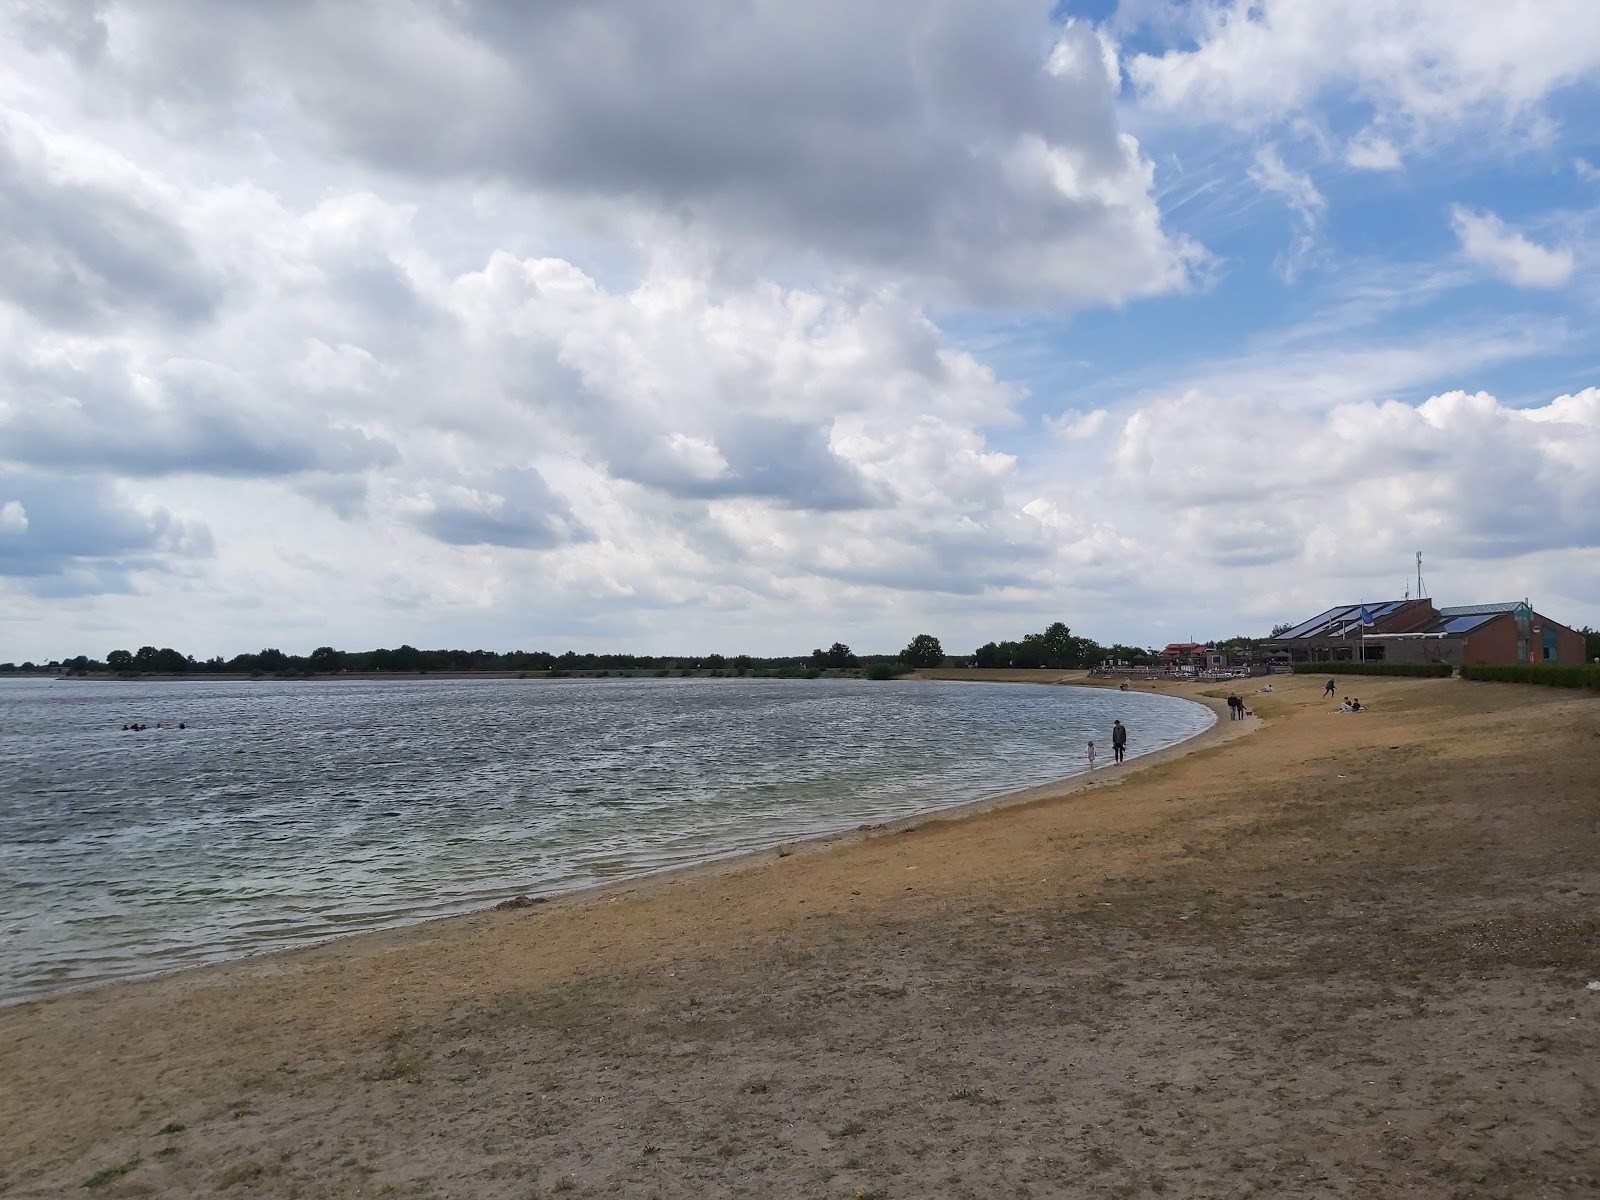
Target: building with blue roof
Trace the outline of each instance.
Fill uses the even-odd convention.
[[[1527,600],[1439,608],[1426,598],[1349,604],[1335,607],[1267,639],[1266,648],[1282,662],[1355,661],[1419,663],[1444,662],[1454,666],[1528,664],[1581,665],[1584,660],[1584,635],[1534,611]]]

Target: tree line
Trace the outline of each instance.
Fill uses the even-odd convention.
[[[328,674],[374,672],[542,672],[555,671],[718,670],[745,671],[796,666],[796,657],[727,656],[720,654],[667,656],[514,650],[509,652],[449,649],[425,650],[408,645],[353,652],[322,645],[305,655],[290,654],[276,648],[201,660],[172,648],[145,646],[136,651],[112,650],[102,661],[85,655],[42,663],[0,663],[0,673],[47,672],[73,674],[108,673],[123,675],[154,674]]]
[[[858,655],[841,641],[803,657],[734,655],[672,656],[533,651],[425,650],[408,645],[353,652],[322,645],[307,655],[292,655],[275,648],[201,660],[169,647],[112,650],[102,661],[84,655],[41,663],[0,662],[0,674],[35,673],[82,675],[105,673],[120,675],[160,674],[303,675],[374,672],[526,672],[715,671],[741,675],[759,671],[813,672],[860,669],[877,675],[944,665],[1002,668],[1072,669],[1093,667],[1109,661],[1139,666],[1158,660],[1158,651],[1119,643],[1103,645],[1093,639],[1075,635],[1060,621],[1018,640],[989,641],[969,656],[947,657],[937,636],[919,633],[898,654]],[[1584,628],[1587,661],[1600,660],[1600,630]],[[1216,643],[1220,648],[1243,649],[1256,645],[1258,640],[1240,636]]]
[[[978,648],[973,657],[973,666],[993,668],[1035,668],[1068,669],[1096,667],[1109,660],[1139,666],[1154,661],[1157,655],[1153,650],[1121,644],[1103,645],[1091,638],[1073,635],[1068,625],[1060,621],[1050,624],[1043,632],[1026,634],[1019,640],[986,643]]]

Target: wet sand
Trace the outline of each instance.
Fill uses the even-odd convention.
[[[1369,714],[1333,714],[1313,679],[1243,684],[1263,723],[1221,721],[1202,742],[953,819],[926,820],[513,911],[488,913],[0,1010],[0,1196],[534,1197],[539,1196],[1589,1196],[1600,1195],[1600,993],[1584,986],[1600,976],[1600,700],[1559,690],[1453,681],[1360,679]]]

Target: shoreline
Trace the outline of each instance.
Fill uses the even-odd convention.
[[[523,910],[489,911],[0,1010],[0,1076],[29,1084],[0,1091],[0,1194],[22,1198],[78,1196],[89,1178],[104,1196],[481,1198],[785,1195],[979,1198],[994,1195],[1332,1196],[1590,1195],[1600,1183],[1600,994],[1593,993],[1600,835],[1587,747],[1600,743],[1600,703],[1549,689],[1374,677],[1361,685],[1370,715],[1327,712],[1317,681],[1275,680],[1249,736],[1223,726],[1082,786],[678,875],[630,881]]]
[[[153,983],[194,972],[214,972],[280,955],[293,955],[369,937],[398,936],[505,909],[548,908],[637,893],[641,888],[675,886],[797,856],[810,856],[877,836],[897,835],[936,822],[958,821],[980,813],[1059,798],[1118,783],[1136,771],[1182,757],[1211,742],[1232,740],[1261,726],[1259,718],[1228,722],[1223,732],[1225,705],[1216,698],[1162,693],[1210,709],[1215,720],[1207,728],[1162,748],[1133,756],[1124,763],[1084,770],[1042,783],[1015,788],[882,821],[808,834],[761,848],[739,850],[675,866],[653,869],[555,892],[517,892],[498,901],[392,925],[380,925],[293,944],[247,952],[211,961],[65,986],[29,996],[0,999],[0,1011],[121,986]],[[902,681],[967,682],[972,684],[1106,687],[1081,672],[1036,672],[1052,678],[971,678],[953,669],[946,673],[919,672]]]

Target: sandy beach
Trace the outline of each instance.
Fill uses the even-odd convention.
[[[212,1197],[991,1197],[1527,1197],[1600,1195],[1600,988],[1600,840],[1600,701],[1579,692],[1445,680],[1341,679],[1372,711],[1337,715],[1313,678],[1240,681],[1259,720],[1228,722],[1176,750],[996,804],[509,911],[499,910],[0,1010],[0,1195]],[[1160,684],[1160,690],[1219,703],[1228,686]]]

